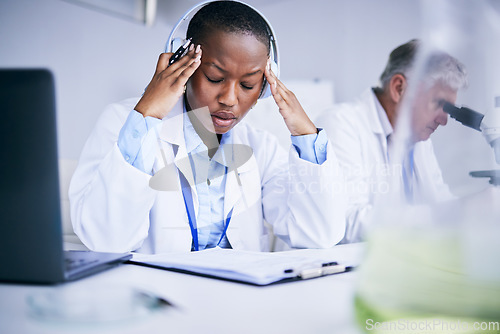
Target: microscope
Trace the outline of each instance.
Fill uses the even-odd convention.
[[[492,148],[494,152],[496,162],[500,165],[500,96],[495,97],[495,108],[487,114],[482,114],[466,107],[459,107],[447,102],[444,103],[443,110],[450,115],[450,116],[466,126],[481,132],[486,140]],[[490,178],[490,183],[496,186],[500,186],[500,169],[495,170],[475,171],[468,173],[473,177],[486,177]]]

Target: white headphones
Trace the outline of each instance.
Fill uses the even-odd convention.
[[[206,1],[196,5],[186,12],[173,28],[170,34],[165,47],[165,52],[174,52],[186,42],[186,35],[188,26],[191,19],[201,8],[214,1]],[[279,79],[280,66],[278,45],[273,28],[263,14],[253,7],[241,1],[237,1],[249,7],[259,14],[266,23],[270,37],[270,51],[271,69]],[[259,99],[262,99],[271,96],[271,91],[266,79],[264,79],[264,84]]]

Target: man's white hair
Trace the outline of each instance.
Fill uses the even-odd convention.
[[[423,81],[430,85],[439,81],[453,89],[458,90],[467,86],[467,74],[465,66],[455,58],[444,52],[439,51],[435,51],[430,53],[423,64],[422,73]],[[397,74],[403,75],[408,80],[413,74],[415,69],[414,67],[417,53],[421,48],[421,42],[417,39],[413,39],[406,43],[399,46],[391,52],[388,61],[384,70],[380,77],[380,84],[382,89],[386,89],[392,77]]]

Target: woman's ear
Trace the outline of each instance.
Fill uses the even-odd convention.
[[[394,103],[396,104],[400,102],[405,90],[406,90],[407,84],[406,78],[401,74],[396,74],[392,76],[392,77],[389,84],[389,90],[390,96]]]

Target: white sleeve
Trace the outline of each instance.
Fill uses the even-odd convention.
[[[81,154],[78,166],[71,180],[69,191],[72,224],[75,232],[81,240],[89,249],[98,251],[121,252],[131,251],[139,248],[147,236],[149,227],[149,212],[155,200],[155,191],[149,187],[150,176],[129,164],[124,158],[117,144],[119,132],[125,121],[130,109],[118,104],[108,106],[100,117]]]
[[[345,197],[337,185],[342,176],[334,152],[327,143],[327,160],[322,164],[317,164],[301,159],[295,148],[291,145],[288,155],[279,145],[277,141],[273,141],[274,137],[266,140],[266,163],[262,170],[262,198],[264,218],[273,226],[274,233],[292,247],[301,248],[326,248],[334,246],[343,238],[345,229]]]
[[[347,201],[345,215],[345,235],[341,243],[357,242],[362,241],[365,230],[369,222],[373,205],[370,192],[371,182],[365,173],[367,167],[363,157],[359,135],[360,130],[353,124],[352,120],[346,119],[346,113],[338,113],[331,109],[329,112],[325,113],[317,120],[317,124],[324,128],[329,138],[332,149],[335,153],[341,170],[343,175],[343,182],[342,187],[346,195]]]

